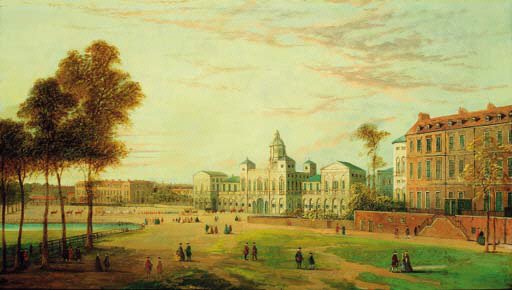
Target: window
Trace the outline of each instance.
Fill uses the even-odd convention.
[[[440,209],[441,205],[441,203],[440,192],[436,192],[435,195],[435,207],[436,209]]]
[[[489,208],[489,193],[487,192],[485,193],[484,202],[484,209],[486,212]]]
[[[418,179],[421,179],[422,177],[422,162],[418,162],[417,173]]]
[[[413,196],[413,192],[410,192],[409,195],[409,207],[413,208],[414,206]]]
[[[338,188],[338,181],[333,181],[333,187],[332,185],[333,189],[333,190],[337,190]]]
[[[422,152],[422,141],[421,139],[417,139],[417,152]]]
[[[462,177],[465,167],[465,161],[463,160],[459,160],[459,175],[461,175]]]
[[[307,190],[307,185],[305,182],[303,185],[303,190]]]
[[[464,192],[458,192],[458,199],[464,199]]]
[[[512,178],[512,158],[508,158],[508,177],[511,178]]]
[[[410,146],[410,151],[413,152],[414,152],[414,144],[412,140],[411,139],[410,144],[409,148]]]
[[[426,138],[426,152],[428,153],[432,151],[432,139],[430,138]]]
[[[432,161],[428,160],[426,162],[426,178],[429,179],[431,178],[431,162]]]
[[[436,152],[440,152],[441,150],[442,143],[441,140],[441,136],[436,136]]]
[[[454,192],[449,192],[448,197],[451,199],[455,198],[454,197]]]
[[[455,136],[451,135],[449,137],[449,149],[452,150],[454,149],[454,137]]]
[[[455,173],[455,161],[453,160],[449,160],[449,177],[452,178],[454,177]]]
[[[442,161],[443,160],[439,159],[437,160],[436,161],[436,179],[441,179],[442,167]]]
[[[413,163],[410,163],[409,168],[410,178],[413,179]]]
[[[503,132],[500,130],[498,130],[497,133],[497,144],[498,146],[502,146],[503,144]]]
[[[485,130],[484,133],[484,146],[489,146],[490,144],[490,134],[489,130]]]
[[[425,207],[426,209],[430,209],[430,194],[429,192],[425,192]]]
[[[325,181],[324,186],[325,191],[328,191],[329,190],[329,186],[327,181]]]
[[[460,149],[465,149],[465,135],[461,135],[463,134],[459,135],[459,141]]]
[[[503,178],[503,160],[499,159],[498,161],[497,159],[497,175],[499,178]]]
[[[421,192],[417,192],[417,196],[416,200],[417,204],[416,206],[417,208],[421,208],[422,200],[422,194]]]

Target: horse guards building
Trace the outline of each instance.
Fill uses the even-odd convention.
[[[272,215],[277,215],[302,209],[306,213],[314,210],[321,213],[339,216],[343,213],[344,208],[350,197],[350,188],[353,183],[366,183],[366,171],[348,162],[340,161],[328,165],[320,169],[320,175],[317,171],[317,164],[310,160],[305,161],[302,167],[303,171],[296,171],[296,162],[286,154],[286,147],[277,130],[269,147],[269,158],[268,163],[265,167],[257,168],[255,163],[247,158],[240,165],[240,174],[236,176],[230,176],[222,172],[214,171],[200,171],[193,176],[193,202],[195,207],[201,209],[232,211]]]

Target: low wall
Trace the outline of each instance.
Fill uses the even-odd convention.
[[[496,225],[496,241],[500,243],[512,244],[512,218],[496,217],[490,217],[490,225],[489,229],[490,235],[489,243],[494,241],[493,233],[494,225],[494,220]],[[465,216],[459,215],[455,218],[460,221],[466,230],[468,236],[470,240],[475,241],[479,232],[483,231],[485,235],[486,221],[486,216]]]
[[[247,219],[249,223],[264,224],[277,225],[292,226],[313,228],[320,229],[331,228],[335,229],[337,224],[341,227],[344,226],[348,229],[353,229],[354,225],[352,221],[348,220],[320,220],[300,218],[287,217],[273,216],[248,216]]]
[[[354,216],[354,225],[356,230],[364,231],[394,233],[395,228],[398,228],[400,235],[404,235],[407,227],[410,229],[410,234],[413,235],[415,227],[420,226],[426,219],[431,218],[434,214],[418,213],[394,212],[362,211],[355,211]]]

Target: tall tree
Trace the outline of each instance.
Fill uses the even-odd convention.
[[[15,264],[14,266],[16,270],[20,267],[21,251],[23,229],[25,214],[25,188],[24,183],[27,177],[36,171],[38,162],[34,153],[34,141],[31,134],[27,132],[23,123],[19,123],[16,127],[16,148],[14,148],[15,157],[12,163],[12,167],[16,176],[18,183],[20,195],[20,202],[21,206],[20,211],[20,217],[16,249]]]
[[[371,185],[372,193],[374,196],[376,193],[376,173],[377,169],[385,166],[386,164],[382,158],[382,157],[378,155],[378,152],[380,144],[384,139],[390,135],[390,133],[386,131],[382,130],[378,130],[377,125],[370,123],[364,123],[352,134],[353,138],[363,141],[365,149],[364,152],[369,158],[369,166],[372,173],[369,180]]]
[[[5,233],[5,218],[7,202],[7,186],[9,182],[11,182],[14,175],[12,165],[13,161],[16,157],[16,148],[19,144],[18,135],[20,124],[8,119],[0,119],[0,190],[2,202],[2,210],[1,214],[2,224],[2,272],[5,272],[7,268],[7,253]]]
[[[102,40],[94,42],[81,53],[74,50],[69,52],[67,57],[61,61],[56,75],[59,82],[65,91],[73,95],[79,102],[77,113],[69,127],[70,132],[81,138],[74,138],[80,141],[79,152],[79,163],[84,172],[85,186],[87,194],[88,213],[87,218],[87,240],[86,247],[92,248],[93,218],[93,181],[104,170],[108,167],[116,164],[127,154],[123,143],[117,140],[117,131],[120,126],[129,124],[129,113],[139,105],[144,97],[140,85],[136,82],[132,81],[130,75],[118,68],[121,61],[118,49]]]
[[[475,200],[483,200],[486,213],[485,242],[485,252],[489,252],[490,219],[491,215],[491,200],[496,201],[496,186],[500,184],[505,184],[507,179],[507,174],[504,170],[503,164],[504,160],[504,153],[508,152],[512,152],[512,145],[498,144],[492,136],[476,138],[468,145],[468,150],[473,152],[474,163],[470,164],[466,164],[463,172],[462,177],[467,184],[473,186],[475,194]],[[496,235],[494,227],[494,250],[496,243],[495,239]]]
[[[41,267],[46,270],[49,266],[48,255],[48,222],[49,200],[49,177],[51,173],[53,161],[55,158],[55,143],[57,135],[57,129],[68,117],[77,103],[71,94],[63,93],[60,88],[59,84],[55,78],[38,79],[31,90],[28,99],[22,103],[18,112],[19,117],[26,119],[28,127],[34,131],[35,141],[35,149],[41,158],[42,169],[45,177],[45,206],[43,224],[42,259],[42,263]]]

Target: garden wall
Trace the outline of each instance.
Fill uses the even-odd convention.
[[[320,229],[331,228],[335,228],[338,223],[340,227],[344,226],[348,229],[353,229],[353,221],[347,220],[320,220],[300,218],[287,217],[275,216],[248,216],[248,223],[264,224],[277,225],[292,226],[313,228]]]
[[[395,228],[398,228],[400,235],[404,235],[407,227],[409,227],[411,236],[413,235],[413,231],[416,226],[420,226],[426,219],[431,218],[434,214],[417,213],[395,212],[362,211],[355,211],[354,216],[354,222],[355,230],[375,232],[379,232],[394,233]]]

